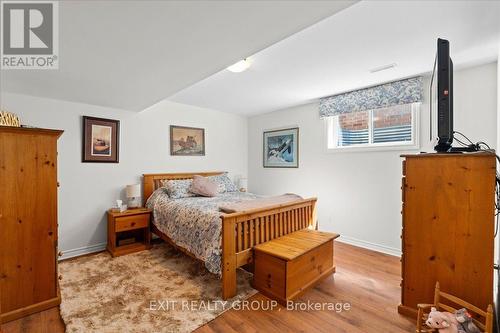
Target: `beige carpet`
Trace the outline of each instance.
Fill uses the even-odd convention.
[[[130,332],[190,332],[221,314],[236,302],[243,300],[256,293],[250,286],[251,274],[238,269],[238,295],[227,303],[221,302],[221,282],[215,275],[208,273],[200,263],[164,244],[158,244],[150,250],[115,258],[111,257],[107,252],[61,262],[58,269],[63,278],[60,282],[62,298],[61,315],[66,325],[66,332],[97,332],[101,333]]]

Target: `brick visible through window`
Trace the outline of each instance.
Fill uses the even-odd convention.
[[[329,148],[348,146],[406,145],[410,143],[414,143],[414,127],[417,123],[413,120],[418,109],[419,103],[398,105],[386,108],[348,113],[330,117],[328,129],[328,144]]]

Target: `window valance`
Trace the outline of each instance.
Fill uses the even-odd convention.
[[[392,82],[363,89],[353,91],[331,96],[320,99],[319,112],[321,117],[335,116],[343,113],[354,112],[384,108],[396,105],[413,103],[422,101],[423,81],[421,76]]]

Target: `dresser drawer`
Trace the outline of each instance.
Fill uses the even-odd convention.
[[[118,217],[115,220],[115,231],[117,232],[137,229],[144,228],[149,225],[150,214],[142,214],[140,215],[134,215],[130,216]]]

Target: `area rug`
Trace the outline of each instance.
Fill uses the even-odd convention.
[[[221,279],[210,273],[197,261],[179,252],[169,245],[163,243],[156,245],[149,250],[114,258],[106,252],[61,262],[58,269],[62,277],[60,283],[62,302],[60,308],[61,315],[66,325],[66,332],[95,332],[104,333],[127,332],[190,332],[213,319],[229,308],[256,293],[250,286],[251,274],[239,269],[237,277],[238,295],[227,302],[221,300]]]

